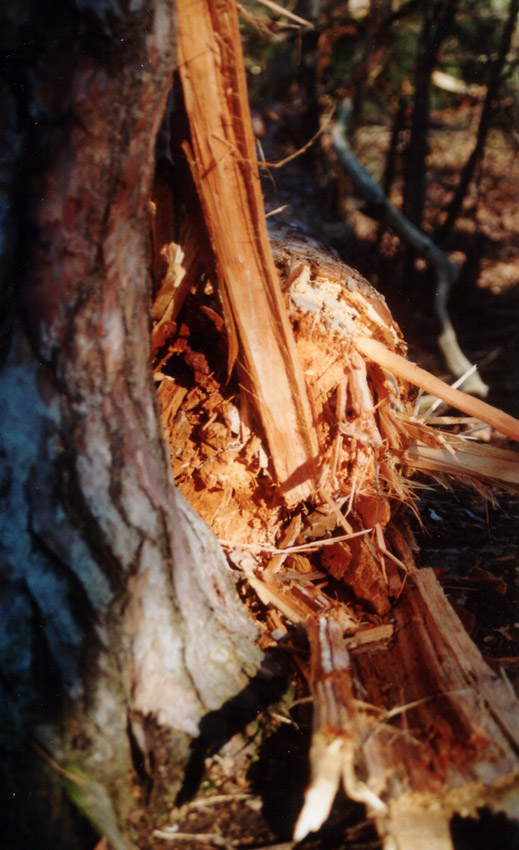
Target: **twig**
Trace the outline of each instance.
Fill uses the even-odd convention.
[[[288,18],[303,26],[314,29],[314,25],[309,21],[300,17],[272,0],[257,0],[260,4],[265,6],[278,14]]]
[[[30,745],[38,756],[44,760],[55,773],[81,788],[87,788],[89,784],[85,778],[75,773],[73,773],[63,768],[38,744],[31,738],[27,738]]]
[[[421,418],[422,422],[425,422],[430,419],[431,415],[444,403],[443,399],[437,398],[433,396],[427,396],[428,399],[435,399],[428,410],[424,414]],[[466,373],[459,378],[451,385],[453,389],[458,389],[472,373],[476,371],[477,367],[474,364]],[[422,399],[422,405],[424,400]]]
[[[285,204],[272,210],[267,213],[266,213],[265,217],[268,218],[274,215],[280,214],[282,212],[286,209],[287,209],[289,205]]]
[[[253,799],[254,795],[250,793],[239,793],[235,794],[217,794],[206,797],[200,797],[191,801],[186,804],[186,810],[208,806],[218,805],[224,803],[249,799]]]
[[[434,268],[437,276],[437,286],[434,298],[434,304],[441,328],[438,344],[449,368],[457,379],[465,374],[472,366],[460,348],[447,309],[449,293],[459,274],[458,268],[430,238],[411,223],[388,199],[380,186],[364,168],[353,153],[346,134],[351,106],[349,100],[344,100],[339,111],[338,118],[332,125],[331,136],[333,147],[342,168],[348,175],[363,198],[377,207],[390,227],[402,238],[409,242],[416,251],[427,259]],[[485,398],[488,393],[488,388],[476,371],[465,382],[464,390]]]
[[[244,543],[219,539],[220,545],[225,548],[231,548],[244,549],[254,551],[264,551],[273,554],[291,554],[310,551],[314,551],[324,546],[331,545],[364,535],[371,532],[371,528],[356,532],[325,539],[321,539],[305,544],[283,548],[278,548],[265,544],[260,544]]]
[[[267,845],[263,844],[259,847],[248,848],[251,850],[293,850],[294,846],[294,842],[293,841],[289,842],[286,842],[274,844],[269,844]]]
[[[474,688],[462,688],[464,689],[459,689],[442,692],[409,702],[387,711],[384,716],[384,722],[385,722],[401,714],[420,706],[439,699],[448,698],[451,696],[466,695],[474,692]]]
[[[296,151],[278,162],[269,162],[262,158],[258,163],[260,167],[268,169],[280,168],[306,152],[314,143],[320,135],[321,135],[328,129],[333,112],[324,120],[323,124],[316,133],[312,136],[308,142]]]
[[[233,840],[225,838],[217,833],[186,833],[155,829],[152,833],[153,836],[164,840],[173,841],[184,842],[188,841],[208,843],[220,847],[226,848],[226,850],[234,850],[236,844]]]

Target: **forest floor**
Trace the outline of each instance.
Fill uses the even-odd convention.
[[[133,819],[138,846],[143,850],[246,848],[288,849],[307,778],[311,714],[304,692],[299,660],[307,649],[296,633],[284,652],[277,650],[272,657],[272,676],[254,684],[244,701],[221,719],[218,733],[200,745],[181,800],[171,801],[171,808],[151,825],[137,799]],[[449,244],[449,254],[464,267],[450,303],[451,316],[467,356],[479,364],[482,377],[490,386],[489,402],[519,418],[519,233],[516,226],[519,203],[519,155],[506,135],[496,129],[491,133],[482,165]],[[417,564],[434,568],[465,627],[490,665],[504,674],[519,694],[519,495],[491,492],[492,500],[456,483],[451,489],[440,486],[425,491],[418,505],[422,526],[414,520],[414,530],[421,548]],[[394,237],[380,228],[344,180],[318,177],[310,154],[274,173],[275,184],[265,176],[268,209],[289,205],[281,215],[311,229],[312,235],[326,239],[348,264],[360,270],[385,296],[409,346],[409,358],[449,381],[435,343],[437,325],[431,308],[433,280],[421,261],[414,262],[413,280],[402,283],[406,266]],[[471,146],[469,129],[457,129],[459,115],[443,115],[432,135],[428,190],[427,225],[433,227]],[[379,849],[380,845],[374,827],[366,821],[364,807],[339,796],[326,827],[300,844],[306,850]],[[381,176],[389,131],[372,125],[357,133],[356,150],[362,162],[377,177]],[[497,827],[483,820],[459,831],[454,821],[452,831],[456,850],[486,848],[486,831]],[[481,438],[513,449],[509,442],[485,428]],[[392,200],[399,204],[401,191],[397,180],[392,189]],[[511,845],[503,832],[498,843],[505,849]]]

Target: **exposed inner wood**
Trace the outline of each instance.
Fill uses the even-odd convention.
[[[232,3],[208,4],[203,0],[178,0],[179,69],[192,137],[183,146],[199,196],[216,261],[216,271],[227,324],[229,364],[231,368],[238,354],[242,385],[247,386],[254,399],[254,407],[260,415],[278,480],[288,501],[294,503],[310,494],[314,487],[318,447],[312,415],[300,366],[296,355],[293,337],[281,296],[266,232],[266,221],[257,165],[235,7]]]
[[[239,567],[265,606],[278,611],[282,622],[305,624],[312,649],[311,687],[314,700],[314,734],[311,755],[313,780],[295,832],[297,838],[322,825],[341,781],[350,797],[365,802],[383,836],[406,835],[398,846],[411,847],[417,832],[409,821],[411,811],[421,810],[420,829],[434,838],[433,848],[447,847],[448,821],[454,812],[500,805],[513,791],[519,777],[519,707],[506,682],[488,668],[452,610],[432,572],[414,567],[413,546],[399,507],[413,501],[413,468],[512,485],[519,482],[519,465],[516,453],[478,444],[428,426],[413,417],[407,400],[409,386],[357,349],[351,329],[363,328],[361,339],[375,339],[386,352],[405,351],[404,342],[383,301],[364,280],[313,243],[284,229],[273,233],[272,243],[295,333],[297,349],[314,412],[320,448],[320,487],[314,492],[313,509],[307,501],[287,515],[275,492],[275,474],[260,436],[251,425],[250,412],[233,383],[223,384],[204,354],[191,350],[189,337],[172,344],[173,360],[181,354],[196,378],[191,388],[180,385],[173,375],[162,378],[159,393],[178,486],[214,528],[234,564]],[[333,634],[330,669],[323,672],[321,636]],[[202,314],[217,338],[218,330],[205,304]]]
[[[177,487],[214,530],[230,560],[265,606],[263,644],[276,643],[274,632],[302,622],[310,641],[310,684],[314,705],[311,781],[295,833],[298,840],[325,822],[340,781],[348,795],[365,803],[388,848],[451,848],[448,824],[453,812],[475,813],[482,806],[508,810],[519,781],[519,703],[504,679],[488,668],[447,601],[432,570],[415,568],[415,545],[402,509],[413,504],[416,469],[435,477],[446,474],[474,482],[512,486],[519,482],[519,458],[515,452],[485,447],[424,423],[413,414],[411,384],[432,392],[512,438],[519,437],[519,423],[502,412],[459,393],[405,360],[405,342],[382,297],[359,275],[300,232],[280,225],[267,236],[241,67],[234,7],[229,3],[181,2],[179,6],[181,77],[192,137],[183,144],[207,223],[217,273],[189,288],[183,281],[196,278],[188,219],[177,239],[167,236],[166,264],[154,311],[160,404]],[[159,222],[161,193],[156,194],[155,220]],[[229,379],[224,363],[239,365]]]

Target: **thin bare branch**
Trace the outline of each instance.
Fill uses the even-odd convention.
[[[224,540],[219,540],[220,545],[225,548],[233,548],[267,552],[273,554],[292,554],[305,552],[316,551],[324,546],[332,545],[367,534],[373,530],[369,528],[357,532],[324,539],[316,540],[309,543],[296,546],[291,546],[284,548],[278,548],[264,544],[250,544]]]
[[[258,0],[259,3],[270,9],[280,15],[288,18],[301,25],[310,29],[314,29],[314,25],[309,21],[299,16],[272,0]]]

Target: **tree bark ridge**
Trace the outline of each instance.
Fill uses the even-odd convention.
[[[0,595],[1,731],[15,780],[23,785],[27,763],[34,767],[34,806],[28,804],[10,826],[26,832],[41,847],[70,846],[71,836],[38,810],[48,794],[48,765],[56,763],[72,777],[69,787],[79,808],[92,819],[91,801],[104,786],[109,811],[114,803],[119,828],[127,835],[133,771],[132,745],[141,742],[145,762],[156,745],[152,732],[160,722],[167,727],[171,787],[179,786],[200,718],[245,687],[261,659],[254,643],[256,630],[244,613],[228,566],[207,527],[174,491],[151,372],[149,257],[149,200],[154,167],[154,146],[176,62],[174,0],[132,3],[127,9],[110,0],[85,12],[80,2],[58,16],[48,7],[39,10],[28,0],[17,12],[18,56],[32,118],[13,141],[14,173],[24,173],[24,192],[10,198],[20,226],[20,244],[2,242],[8,253],[2,266],[12,290],[10,348],[0,373],[0,396],[10,424],[0,435],[1,492],[0,529],[4,585]],[[41,764],[25,743],[32,738],[50,757]],[[119,841],[107,819],[104,825],[94,820],[97,828]],[[11,98],[8,126],[16,125],[16,102]],[[24,45],[30,35],[38,49],[28,58]],[[59,787],[63,776],[51,768],[50,781]],[[200,631],[209,637],[201,657]]]

